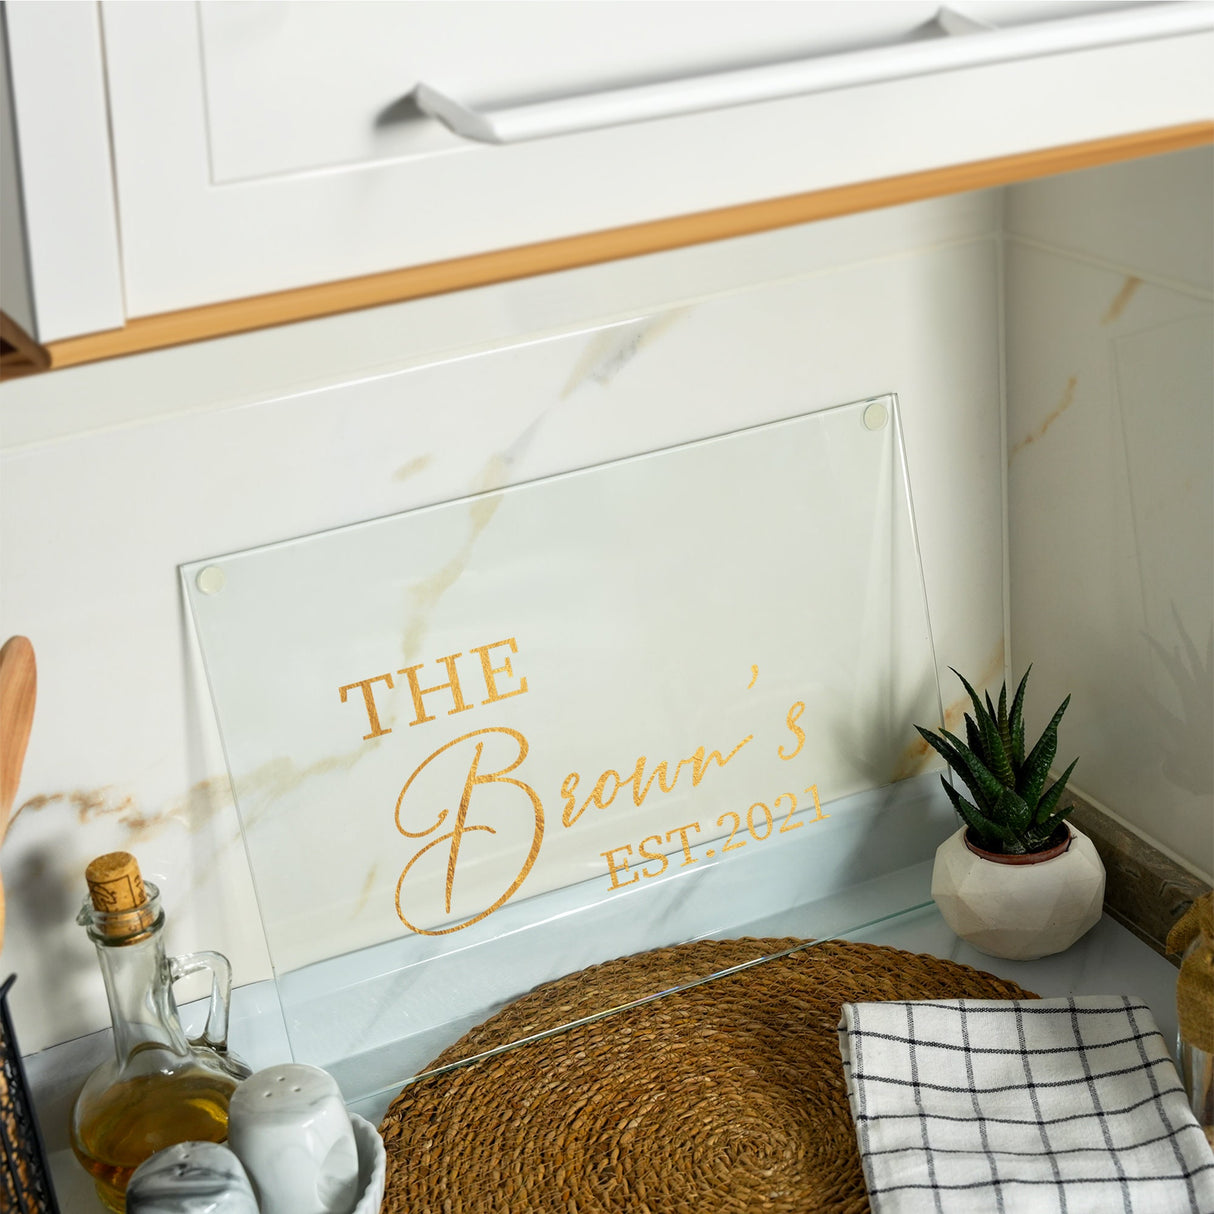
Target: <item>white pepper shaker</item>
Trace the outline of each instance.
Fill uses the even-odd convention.
[[[204,1141],[189,1141],[170,1146],[155,1153],[137,1167],[128,1184],[125,1197],[127,1214],[258,1214],[258,1205],[244,1169],[232,1151],[220,1144]]]
[[[351,1121],[335,1080],[325,1070],[305,1064],[285,1063],[261,1070],[238,1084],[229,1105],[228,1144],[244,1165],[257,1191],[261,1214],[350,1214],[359,1198],[358,1156]]]

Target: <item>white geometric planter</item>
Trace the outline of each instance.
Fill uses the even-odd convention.
[[[958,936],[986,954],[1007,959],[1030,960],[1065,950],[1096,924],[1101,914],[1105,882],[1103,865],[1090,839],[1067,823],[1071,838],[1067,849],[1052,858],[1033,863],[1008,864],[992,861],[971,851],[964,842],[964,826],[938,847],[933,870],[931,894],[946,922]]]

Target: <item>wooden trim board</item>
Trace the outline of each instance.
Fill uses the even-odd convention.
[[[38,345],[23,333],[9,342],[20,349],[35,347],[44,367],[59,368],[496,283],[684,247],[963,192],[1004,186],[1037,178],[1171,152],[1214,143],[1214,121],[1203,121],[897,176],[659,220],[434,263],[133,319],[122,328]],[[6,333],[17,326],[5,318]]]
[[[1062,804],[1072,806],[1071,822],[1093,842],[1106,870],[1105,912],[1178,966],[1181,958],[1168,954],[1166,943],[1169,931],[1194,901],[1209,891],[1206,883],[1185,869],[1081,796],[1066,791]]]

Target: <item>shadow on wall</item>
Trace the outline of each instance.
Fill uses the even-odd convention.
[[[1170,683],[1177,710],[1172,712],[1156,695],[1149,695],[1148,701],[1156,720],[1161,740],[1160,770],[1169,783],[1194,794],[1209,796],[1214,790],[1214,757],[1210,741],[1214,736],[1214,623],[1206,639],[1204,659],[1186,629],[1173,602],[1172,614],[1180,641],[1170,649],[1147,633],[1146,639]]]

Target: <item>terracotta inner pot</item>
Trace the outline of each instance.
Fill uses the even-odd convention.
[[[1009,855],[996,853],[984,849],[974,841],[972,829],[967,827],[963,840],[968,850],[985,859],[995,863],[1009,865],[1025,865],[1039,863],[1056,857],[1064,853],[1069,847],[1073,837],[1068,826],[1063,823],[1053,837],[1058,840],[1045,849],[1031,853]]]

